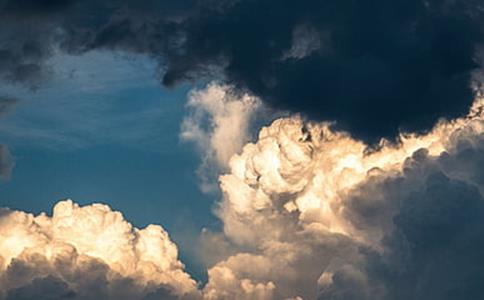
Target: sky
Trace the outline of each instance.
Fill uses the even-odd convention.
[[[0,300],[363,300],[484,299],[484,81],[484,7],[480,0],[304,0],[296,1],[273,0],[0,0]]]
[[[185,113],[185,104],[190,86],[168,89],[161,87],[155,77],[155,63],[150,59],[107,52],[96,52],[80,56],[59,55],[53,57],[49,63],[52,67],[53,77],[47,86],[32,90],[13,85],[7,86],[8,93],[22,98],[10,114],[1,120],[1,140],[8,144],[15,157],[15,167],[9,179],[0,182],[0,206],[37,213],[50,211],[55,203],[64,199],[72,199],[81,204],[100,202],[108,204],[114,209],[122,211],[131,222],[140,228],[152,223],[161,224],[170,231],[173,239],[181,243],[194,238],[202,228],[218,226],[212,212],[212,198],[217,196],[201,193],[195,171],[200,159],[192,144],[181,142],[179,138],[181,120]],[[203,274],[193,261],[195,271]]]

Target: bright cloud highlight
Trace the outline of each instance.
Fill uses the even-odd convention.
[[[43,213],[37,216],[18,211],[2,210],[0,221],[0,280],[1,284],[0,299],[33,299],[33,295],[37,295],[38,299],[62,299],[61,294],[70,299],[151,299],[158,294],[164,297],[185,297],[196,293],[196,283],[183,269],[183,265],[178,259],[177,246],[170,241],[168,234],[159,226],[152,225],[140,230],[125,221],[121,213],[113,211],[106,205],[96,204],[82,207],[68,200],[59,202],[54,208],[52,218]]]
[[[452,237],[457,233],[442,224],[468,217],[477,227],[484,216],[482,191],[484,186],[482,171],[473,164],[484,160],[484,129],[483,100],[477,100],[468,116],[460,119],[438,123],[430,133],[424,135],[408,134],[401,136],[398,145],[382,140],[378,148],[369,151],[367,145],[351,138],[348,134],[332,130],[329,123],[307,123],[297,117],[279,119],[261,130],[257,142],[247,144],[241,153],[230,158],[230,173],[219,177],[224,197],[217,214],[223,220],[225,237],[242,250],[218,263],[209,270],[209,283],[204,289],[211,299],[316,299],[445,299],[454,293],[472,293],[459,286],[451,288],[447,291],[436,290],[423,275],[438,278],[442,271],[432,265],[411,260],[419,255],[433,264],[431,257],[437,257],[438,252],[454,246],[444,244],[424,255],[418,251],[421,238],[412,235],[428,228],[442,228],[436,234]],[[441,284],[451,284],[453,280],[463,280],[476,274],[471,271],[452,278],[442,278]],[[472,231],[465,242],[471,244],[481,241],[481,235]],[[475,246],[461,249],[462,253],[484,250]],[[473,218],[464,212],[475,207]],[[430,273],[422,275],[420,268],[428,268]],[[452,253],[448,261],[460,261]],[[449,267],[444,272],[451,272],[455,266]],[[405,269],[417,262],[414,269]],[[484,262],[482,257],[476,257],[476,261]],[[402,257],[408,257],[409,261],[401,261]]]

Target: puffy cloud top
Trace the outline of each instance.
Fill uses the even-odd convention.
[[[372,148],[342,132],[332,131],[330,124],[306,123],[297,117],[280,119],[262,129],[257,142],[247,144],[239,155],[233,156],[230,162],[231,172],[220,177],[224,198],[217,213],[223,221],[225,237],[241,250],[209,268],[209,282],[204,291],[216,299],[215,295],[223,299],[286,299],[300,297],[307,299],[425,299],[475,298],[483,293],[470,278],[482,278],[481,272],[469,266],[472,259],[483,263],[480,224],[484,214],[484,206],[482,170],[484,119],[481,100],[477,100],[468,116],[451,121],[443,121],[426,135],[402,135],[396,145],[382,139],[378,148]]]
[[[113,211],[106,205],[96,204],[82,207],[68,200],[59,202],[54,208],[52,218],[43,213],[37,216],[18,211],[2,210],[0,218],[0,278],[1,286],[0,297],[6,299],[34,299],[27,295],[38,295],[39,299],[63,299],[62,297],[77,299],[143,299],[153,293],[175,296],[186,296],[196,292],[196,283],[183,269],[183,264],[178,260],[177,246],[170,241],[168,234],[159,226],[152,225],[140,230],[125,221],[121,213]]]

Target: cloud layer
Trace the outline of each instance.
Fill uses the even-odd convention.
[[[5,42],[0,49],[0,76],[7,80],[38,86],[50,73],[47,59],[57,47],[72,55],[96,49],[117,50],[152,56],[159,61],[162,82],[169,87],[181,81],[211,78],[225,81],[239,89],[248,90],[273,107],[301,113],[314,119],[332,120],[356,137],[375,142],[381,137],[396,137],[400,130],[421,131],[430,129],[440,117],[455,118],[465,114],[473,101],[472,75],[482,64],[477,58],[478,46],[483,40],[483,7],[479,0],[435,1],[412,0],[384,1],[314,1],[234,0],[212,1],[142,1],[117,0],[103,1],[58,1],[2,0],[0,4],[2,23],[0,35]]]

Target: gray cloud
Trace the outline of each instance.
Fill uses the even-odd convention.
[[[483,176],[484,138],[482,134],[470,137],[462,133],[457,139],[454,147],[436,157],[429,156],[425,149],[419,150],[405,162],[403,175],[393,177],[373,178],[354,191],[354,197],[349,199],[346,208],[351,220],[356,226],[365,231],[380,229],[385,231],[382,240],[384,251],[380,252],[365,248],[359,250],[365,257],[364,262],[354,266],[349,263],[350,269],[342,267],[333,274],[333,285],[321,291],[320,299],[475,299],[483,297],[484,291],[480,283],[484,277],[484,271],[480,267],[484,262],[484,198],[481,191],[484,186]],[[359,287],[362,282],[373,282],[372,286],[383,286],[385,292],[380,298],[373,296],[366,298],[360,296],[368,291],[367,287]]]
[[[0,144],[0,178],[7,179],[9,178],[11,173],[14,166],[14,161],[12,156],[7,146],[3,145]]]
[[[136,283],[134,279],[125,277],[114,272],[105,264],[99,260],[87,258],[81,265],[75,266],[68,258],[58,259],[54,264],[41,255],[24,257],[11,263],[1,279],[14,287],[1,291],[5,293],[5,300],[59,300],[63,299],[82,300],[107,299],[143,300],[152,299],[180,299],[169,286],[163,286],[143,287]]]
[[[0,96],[0,117],[5,115],[6,114],[11,111],[11,110],[15,105],[18,101],[16,98],[4,96]]]
[[[7,146],[0,144],[0,178],[4,179],[9,178],[14,165],[13,158]],[[13,107],[17,102],[17,99],[10,97],[0,96],[0,118],[9,112],[10,112]]]
[[[32,280],[32,282],[24,286],[16,288],[7,292],[6,300],[30,300],[34,299],[43,300],[50,300],[73,299],[77,296],[73,291],[69,289],[68,285],[60,279],[52,276],[48,276],[43,278],[36,278]]]

